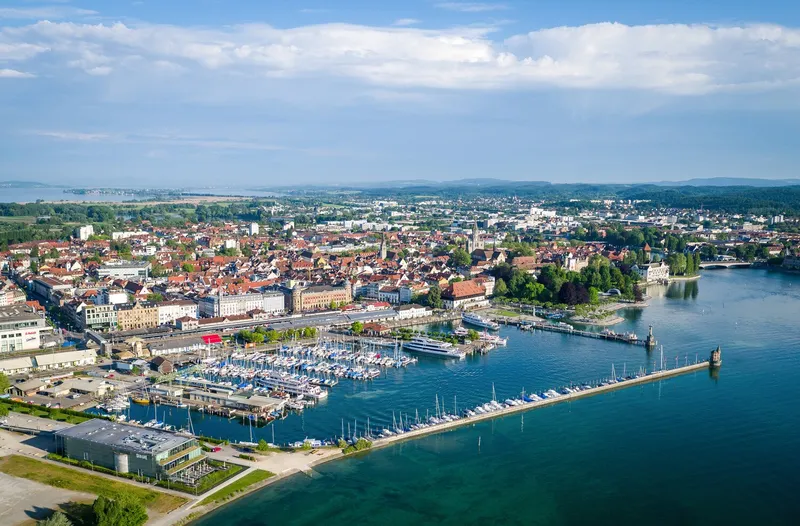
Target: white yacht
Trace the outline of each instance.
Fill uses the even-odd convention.
[[[445,357],[463,359],[465,358],[466,353],[453,346],[451,343],[443,342],[424,337],[414,337],[409,341],[403,343],[403,350],[411,352],[417,352]]]
[[[492,330],[499,330],[499,324],[488,319],[484,318],[477,314],[473,313],[462,313],[462,321],[471,325]]]

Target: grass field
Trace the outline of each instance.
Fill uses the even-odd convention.
[[[518,313],[513,311],[507,310],[500,310],[495,312],[498,316],[509,317],[518,317],[521,315]]]
[[[236,481],[221,489],[202,500],[199,504],[202,505],[221,502],[243,491],[249,487],[275,475],[268,471],[256,469],[246,474]]]
[[[36,222],[36,217],[32,216],[0,216],[0,222],[7,223],[17,223],[32,224]]]
[[[13,476],[23,478],[55,487],[111,497],[124,493],[137,499],[149,510],[159,513],[167,513],[178,508],[188,501],[185,498],[97,476],[81,470],[57,466],[34,459],[16,455],[0,458],[0,472]]]

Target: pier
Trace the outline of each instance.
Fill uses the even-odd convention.
[[[506,407],[492,412],[463,417],[453,421],[436,424],[388,437],[376,438],[373,442],[372,448],[384,447],[397,442],[453,429],[500,417],[521,413],[543,407],[583,398],[619,389],[653,382],[668,378],[703,370],[708,370],[716,366],[708,360],[670,369],[666,369],[588,389],[515,406]]]
[[[496,321],[502,324],[516,326],[522,330],[527,330],[531,331],[538,330],[561,333],[590,338],[608,340],[633,345],[644,346],[648,346],[646,341],[627,334],[619,334],[611,331],[605,332],[595,332],[576,329],[569,324],[555,325],[551,323],[510,320],[506,318],[497,318]]]

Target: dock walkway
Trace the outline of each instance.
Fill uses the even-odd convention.
[[[524,412],[543,407],[587,397],[610,391],[657,381],[663,379],[681,375],[700,370],[707,370],[711,364],[706,360],[697,363],[675,368],[658,371],[642,376],[563,395],[556,397],[504,408],[488,413],[480,414],[470,417],[463,417],[457,420],[429,426],[389,437],[375,439],[372,448],[384,447],[397,442],[449,430],[500,417]]]

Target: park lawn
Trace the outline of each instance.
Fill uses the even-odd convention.
[[[518,313],[513,311],[507,310],[500,310],[495,312],[498,316],[511,317],[518,317],[521,315]]]
[[[159,513],[167,513],[178,508],[187,502],[186,498],[149,489],[97,476],[79,469],[74,469],[54,465],[31,458],[15,455],[0,458],[0,472],[13,476],[27,479],[55,487],[105,496],[111,498],[123,493],[133,497],[140,501],[148,510]]]
[[[221,502],[229,498],[234,495],[243,491],[249,487],[275,475],[268,471],[256,469],[241,477],[240,479],[219,490],[202,500],[199,504],[202,505]]]

